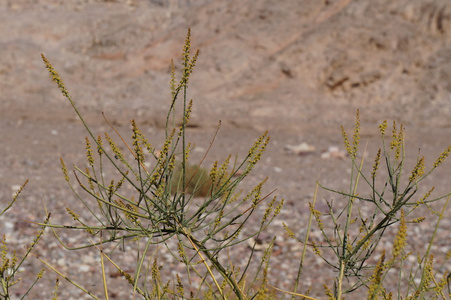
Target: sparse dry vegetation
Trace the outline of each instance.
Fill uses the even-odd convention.
[[[289,262],[296,266],[297,278],[290,290],[273,285],[270,271],[271,257],[276,235],[267,246],[255,271],[248,268],[255,258],[257,239],[281,212],[284,201],[271,194],[262,194],[265,179],[248,191],[242,190],[242,183],[260,160],[269,142],[267,132],[258,137],[242,160],[228,156],[208,167],[201,162],[191,163],[190,152],[193,147],[185,134],[194,102],[188,98],[187,89],[199,52],[191,53],[191,38],[189,30],[183,50],[181,75],[178,79],[172,63],[171,84],[172,97],[166,120],[165,139],[161,148],[157,150],[144,134],[135,120],[131,121],[131,144],[107,121],[110,131],[101,136],[96,136],[77,107],[59,74],[46,57],[42,55],[47,70],[84,125],[87,133],[85,140],[87,168],[68,167],[63,157],[61,163],[64,178],[91,217],[87,218],[68,206],[67,212],[74,225],[52,223],[51,212],[43,208],[47,217],[36,228],[37,234],[23,258],[18,258],[3,237],[0,274],[2,283],[1,297],[13,300],[12,291],[19,280],[22,264],[32,254],[46,227],[68,252],[88,248],[99,255],[104,295],[94,295],[89,290],[88,283],[74,281],[55,266],[37,257],[47,268],[95,299],[107,299],[115,287],[108,285],[106,264],[112,265],[128,284],[134,299],[315,299],[303,285],[303,270],[307,247],[327,264],[322,267],[334,270],[335,279],[321,287],[324,299],[343,299],[352,297],[353,292],[364,289],[369,299],[450,299],[449,273],[441,267],[451,256],[441,257],[439,267],[432,249],[451,194],[433,196],[433,186],[423,195],[418,193],[426,178],[448,158],[451,146],[444,150],[431,166],[427,166],[424,157],[419,155],[415,166],[408,170],[404,160],[409,151],[405,147],[405,128],[393,122],[391,132],[385,120],[380,126],[381,146],[374,156],[372,169],[367,173],[362,168],[366,155],[361,153],[360,115],[358,110],[352,136],[342,127],[343,141],[351,163],[350,186],[335,191],[317,182],[317,187],[335,195],[326,199],[327,213],[317,210],[317,192],[309,205],[311,218],[302,221],[307,229],[302,238],[284,223],[285,233],[302,245],[304,250],[299,262]],[[423,252],[412,253],[407,242],[410,229],[426,218],[435,218],[435,228]],[[161,277],[159,256],[164,251],[186,266],[184,273],[177,273],[171,278]],[[125,255],[134,257],[135,266],[121,265],[112,258],[112,252],[103,251],[113,243],[115,251],[126,244],[134,244]],[[251,250],[242,269],[227,253],[230,248],[250,246]],[[71,231],[87,237],[83,246],[71,247],[60,238],[60,231]],[[308,236],[313,225],[321,232],[323,240],[319,242]],[[251,218],[257,218],[259,226],[255,231],[247,226]],[[2,215],[16,202],[20,190],[3,210]],[[58,298],[59,280],[53,290],[53,300]],[[391,248],[382,243],[387,237],[392,239]],[[29,289],[44,275],[40,272]],[[108,164],[115,172],[104,172]],[[212,145],[217,133],[212,132]]]

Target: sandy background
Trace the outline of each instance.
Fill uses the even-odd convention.
[[[32,239],[37,228],[17,219],[40,221],[44,217],[43,200],[52,212],[54,223],[68,220],[64,207],[79,208],[61,175],[59,158],[63,156],[66,162],[84,166],[84,130],[68,103],[50,79],[40,57],[43,52],[61,75],[78,106],[97,134],[110,130],[101,116],[102,110],[121,133],[129,135],[129,120],[135,118],[155,146],[161,146],[164,123],[170,99],[170,59],[174,58],[180,72],[180,56],[187,28],[192,27],[192,49],[200,49],[200,56],[190,84],[190,95],[195,101],[190,136],[196,145],[192,160],[199,160],[211,140],[219,119],[223,125],[205,166],[233,154],[245,155],[255,139],[268,129],[273,139],[260,165],[249,179],[249,186],[269,176],[267,191],[277,188],[277,195],[286,199],[285,209],[272,230],[278,234],[278,254],[274,256],[274,285],[289,289],[296,272],[301,246],[291,242],[280,231],[282,219],[302,236],[316,178],[329,187],[340,189],[347,187],[350,163],[339,157],[323,158],[332,146],[342,147],[340,124],[351,132],[356,109],[360,108],[363,142],[368,142],[368,167],[380,143],[377,126],[383,120],[394,120],[407,126],[407,170],[414,166],[419,148],[429,166],[451,141],[451,4],[445,0],[276,1],[141,0],[107,1],[0,0],[0,154],[0,195],[2,204],[9,202],[15,189],[28,178],[29,183],[16,207],[0,221],[0,233],[5,233],[11,244],[21,249]],[[64,252],[49,232],[37,252],[70,276],[94,282],[99,278],[98,255],[94,253],[81,254]],[[302,290],[312,288],[312,295],[322,296],[322,283],[332,284],[334,273],[311,255]],[[428,180],[426,186],[436,185],[437,194],[449,192],[450,172],[448,162]],[[439,257],[450,250],[450,222],[445,220],[436,252]],[[111,298],[132,299],[120,278],[111,276]],[[427,222],[413,230],[412,243],[420,248],[431,228]],[[81,294],[65,282],[60,289],[61,299],[80,299]],[[304,142],[315,150],[308,155],[295,155],[291,149]],[[49,298],[51,291],[43,288],[48,282],[35,289],[32,299]],[[163,255],[167,274],[184,271]],[[133,271],[133,259],[119,252],[118,258]],[[35,274],[43,265],[31,260],[26,267]],[[68,237],[72,245],[84,241],[84,236]],[[100,296],[100,281],[90,287]],[[439,272],[451,271],[451,265],[445,265]],[[24,273],[24,287],[29,280],[29,273]],[[49,270],[47,281],[56,277]],[[25,291],[18,287],[17,296]]]

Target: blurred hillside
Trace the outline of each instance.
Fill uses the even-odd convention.
[[[201,50],[197,71],[191,83],[191,96],[198,101],[194,117],[198,125],[214,125],[218,117],[235,126],[251,126],[295,130],[300,124],[314,122],[334,126],[355,113],[355,107],[365,108],[375,118],[402,118],[404,122],[448,126],[451,101],[451,4],[448,0],[306,1],[206,1],[153,0],[94,1],[16,0],[0,6],[0,40],[3,50],[0,59],[0,79],[2,114],[16,110],[28,115],[33,107],[31,118],[39,118],[49,107],[58,112],[63,101],[44,73],[39,53],[43,52],[60,72],[78,102],[89,110],[109,110],[118,116],[123,109],[132,109],[153,125],[159,125],[168,100],[169,63],[171,58],[178,59],[187,28],[191,26],[193,34],[193,48]]]

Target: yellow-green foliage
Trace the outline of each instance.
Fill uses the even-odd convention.
[[[167,116],[163,145],[158,152],[148,141],[135,120],[131,120],[131,146],[127,143],[115,128],[105,119],[111,130],[103,134],[107,143],[103,143],[101,136],[93,133],[76,106],[58,73],[43,54],[42,59],[53,80],[70,103],[88,132],[84,141],[86,152],[87,168],[76,168],[72,180],[64,160],[60,159],[64,178],[87,210],[82,214],[67,207],[68,219],[76,225],[50,224],[50,216],[45,207],[46,219],[22,258],[10,249],[4,235],[0,245],[0,298],[11,300],[11,290],[19,281],[19,270],[47,228],[51,229],[58,240],[66,249],[74,250],[92,248],[101,258],[101,272],[104,284],[104,298],[108,300],[108,282],[104,261],[109,262],[129,286],[134,299],[251,299],[262,300],[286,298],[310,299],[311,287],[304,287],[304,265],[308,246],[317,258],[325,260],[324,268],[331,267],[337,276],[333,281],[315,287],[323,293],[321,299],[351,299],[353,291],[366,289],[368,299],[449,299],[446,289],[450,278],[449,273],[439,274],[434,268],[434,261],[444,263],[451,258],[451,251],[442,259],[434,255],[431,249],[451,194],[438,197],[432,195],[433,187],[421,197],[417,192],[424,179],[450,155],[451,145],[443,151],[427,173],[424,155],[419,157],[412,171],[404,172],[405,148],[405,128],[393,122],[391,141],[386,145],[387,120],[379,125],[383,144],[376,153],[370,174],[366,174],[364,166],[365,154],[359,154],[361,134],[360,113],[357,109],[352,138],[341,128],[345,148],[351,160],[350,187],[334,190],[317,184],[313,201],[308,203],[310,216],[307,220],[291,220],[302,227],[308,222],[305,237],[282,222],[287,237],[304,245],[293,289],[289,291],[272,286],[278,276],[271,271],[271,254],[276,245],[276,236],[263,253],[255,274],[250,269],[257,256],[257,240],[282,209],[284,201],[263,193],[266,178],[244,193],[240,185],[260,160],[269,142],[267,133],[262,134],[250,148],[244,160],[231,163],[231,154],[221,164],[216,161],[209,170],[190,162],[191,145],[185,134],[194,102],[187,99],[187,89],[199,52],[191,56],[191,33],[188,29],[182,56],[182,69],[180,80],[176,80],[176,68],[171,60],[171,103]],[[438,218],[432,235],[424,253],[417,253],[417,264],[405,271],[405,261],[410,256],[407,223],[411,228],[430,216]],[[159,255],[161,251],[171,254],[175,260],[185,265],[187,273],[164,279]],[[59,236],[55,229],[89,234],[84,245],[71,248]],[[123,267],[111,258],[105,249],[107,244],[115,244],[114,249],[129,249],[120,255],[132,256],[136,265]],[[335,202],[326,197],[328,212],[315,209],[318,186],[334,194]],[[51,270],[94,299],[100,299],[48,263],[38,258]],[[388,291],[387,279],[390,271],[399,272],[396,292]],[[379,243],[387,232],[394,232],[393,249],[383,249]],[[248,254],[243,267],[237,266],[229,248]],[[323,239],[309,237],[313,219]],[[413,218],[410,214],[424,206],[429,214]],[[52,299],[58,299],[60,286],[57,278],[52,295]],[[445,199],[441,212],[429,204]],[[22,190],[22,186],[0,215],[8,210]],[[23,297],[44,274],[41,270]],[[181,97],[183,111],[175,112]],[[197,292],[192,286],[193,281],[199,285]],[[104,167],[107,163],[110,167],[107,176]],[[71,185],[75,178],[79,189]],[[250,227],[248,221],[258,215]],[[304,295],[297,293],[298,289],[307,291]],[[89,211],[91,218],[85,216]]]

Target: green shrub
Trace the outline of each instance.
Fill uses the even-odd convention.
[[[166,137],[163,147],[157,151],[148,141],[134,120],[132,120],[132,145],[128,145],[119,134],[120,140],[134,157],[134,161],[129,161],[111,136],[105,132],[105,137],[95,136],[78,110],[59,75],[44,55],[42,57],[52,77],[79,117],[88,132],[86,143],[88,168],[84,171],[76,167],[76,180],[83,190],[91,196],[91,200],[78,196],[97,222],[94,226],[81,219],[73,209],[67,208],[68,212],[78,225],[69,227],[56,224],[46,224],[47,227],[74,230],[83,230],[100,238],[100,242],[84,245],[94,247],[111,243],[118,243],[142,241],[145,245],[142,251],[137,253],[135,274],[127,274],[122,267],[110,261],[132,286],[133,293],[142,295],[146,299],[184,298],[182,282],[177,276],[175,290],[167,284],[163,284],[158,273],[159,267],[155,257],[153,265],[149,265],[152,245],[163,245],[178,260],[185,264],[187,271],[184,277],[199,276],[203,282],[197,293],[222,298],[230,292],[240,299],[251,297],[262,293],[245,286],[245,275],[253,255],[253,250],[249,256],[247,266],[242,273],[222,254],[228,247],[236,247],[251,238],[259,235],[281,210],[283,201],[278,202],[275,197],[271,200],[261,194],[263,181],[245,195],[238,186],[252,170],[261,157],[270,139],[265,132],[250,149],[244,160],[229,167],[230,156],[220,165],[217,161],[208,172],[201,168],[192,166],[187,161],[192,147],[185,137],[193,102],[187,100],[187,86],[198,56],[198,52],[191,56],[189,30],[182,57],[183,72],[177,84],[174,64],[171,79],[172,102],[168,112],[166,124]],[[242,230],[251,217],[264,202],[269,202],[258,231]],[[116,170],[119,180],[104,178],[103,168],[107,162]],[[182,119],[176,123],[176,103],[181,96],[183,106]],[[72,186],[65,163],[61,160],[65,180]],[[168,244],[169,239],[177,242],[177,249],[172,249]],[[129,186],[134,195],[127,195],[125,185]],[[197,266],[197,259],[204,265],[203,269]],[[105,282],[105,297],[109,294]],[[110,259],[102,251],[102,258]],[[149,281],[148,269],[152,270]],[[200,200],[195,196],[205,196]],[[118,132],[110,125],[114,133]],[[254,282],[258,279],[255,273]]]
[[[323,215],[315,208],[316,194],[313,202],[309,203],[311,216],[308,225],[310,231],[312,219],[314,219],[326,242],[320,246],[309,240],[308,233],[304,241],[298,241],[313,248],[314,252],[336,271],[337,275],[332,289],[325,285],[324,287],[329,299],[343,299],[345,294],[349,294],[361,288],[368,288],[368,299],[392,299],[394,291],[388,292],[384,286],[391,281],[387,277],[390,270],[398,272],[397,295],[399,300],[403,294],[405,299],[447,299],[445,288],[446,283],[449,278],[447,274],[434,273],[432,263],[433,257],[430,251],[436,236],[436,232],[449,201],[450,194],[434,198],[431,197],[433,186],[425,195],[417,196],[417,192],[424,181],[448,156],[451,150],[451,145],[438,157],[427,172],[424,157],[419,156],[413,170],[406,172],[405,168],[404,127],[397,128],[397,123],[393,122],[392,136],[389,145],[386,139],[387,122],[385,121],[379,126],[382,137],[382,146],[375,155],[373,167],[369,175],[362,171],[365,156],[357,160],[360,141],[360,126],[359,111],[357,111],[352,143],[343,127],[342,132],[345,147],[351,160],[351,172],[350,185],[347,190],[335,190],[319,185],[339,197],[337,201],[327,200],[328,212]],[[438,216],[434,233],[429,242],[426,252],[417,254],[418,264],[406,272],[403,268],[404,262],[411,254],[406,251],[407,241],[407,223],[421,223],[426,217],[408,218],[410,214],[424,206],[434,216]],[[399,224],[391,252],[379,246],[382,239],[395,224]],[[433,210],[430,204],[444,199],[441,212]],[[299,270],[295,290],[301,278],[303,256]],[[386,174],[382,179],[380,174],[380,168],[385,168]],[[290,237],[295,238],[291,230],[284,225]],[[405,273],[410,274],[406,278]]]

